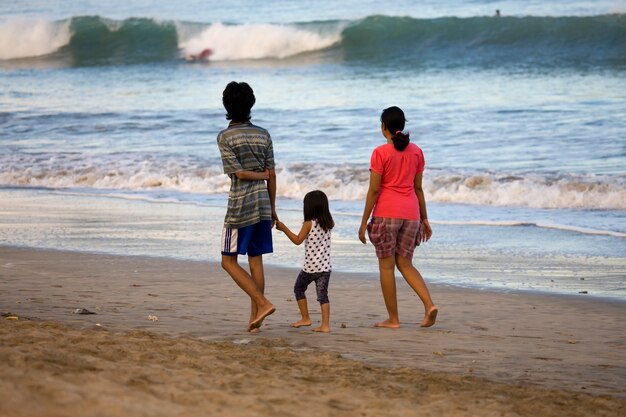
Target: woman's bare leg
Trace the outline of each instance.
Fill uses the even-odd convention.
[[[374,324],[377,327],[396,328],[400,327],[400,323],[398,313],[396,292],[395,271],[395,256],[391,256],[386,258],[379,258],[379,267],[381,287],[386,308],[388,312],[389,318],[382,322]]]
[[[423,327],[429,327],[435,324],[438,311],[437,307],[434,304],[426,284],[418,270],[413,266],[412,261],[400,255],[396,254],[396,263],[400,272],[406,281],[416,293],[423,303],[425,310],[425,316],[421,325]]]

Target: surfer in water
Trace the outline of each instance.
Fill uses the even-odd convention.
[[[210,48],[205,48],[198,54],[189,54],[185,57],[186,61],[190,62],[203,61],[208,61],[213,52]]]

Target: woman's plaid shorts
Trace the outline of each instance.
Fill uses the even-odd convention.
[[[378,258],[386,258],[398,254],[410,260],[412,259],[415,247],[421,243],[420,224],[420,220],[409,220],[392,218],[372,217],[367,227],[368,235],[371,242],[374,246]]]

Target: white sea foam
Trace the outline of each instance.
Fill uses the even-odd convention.
[[[266,24],[227,25],[220,23],[214,23],[199,34],[191,35],[184,26],[178,25],[179,46],[186,55],[199,53],[206,48],[210,48],[213,52],[210,59],[215,61],[272,58],[284,58],[307,52],[323,49],[331,46],[341,40],[339,29],[336,33],[323,34],[290,26]]]
[[[229,192],[230,180],[223,172],[220,164],[210,164],[192,157],[130,155],[87,156],[83,154],[10,154],[0,158],[0,184],[7,186],[17,186],[63,188],[87,188],[113,190],[149,190],[160,189],[193,194],[221,194]],[[429,170],[425,173],[424,187],[428,201],[447,203],[474,204],[493,206],[512,206],[548,209],[581,209],[626,210],[626,176],[574,175],[551,175],[531,174],[514,176],[491,173],[460,174],[439,170]],[[321,189],[333,200],[355,201],[364,199],[367,191],[369,175],[362,167],[350,164],[328,165],[300,163],[278,167],[278,196],[299,199],[310,190]]]
[[[442,175],[426,177],[426,185],[431,200],[440,202],[505,206],[522,206],[534,208],[569,208],[622,210],[626,209],[626,178],[595,175],[551,175],[529,174],[521,176],[509,176],[490,173],[482,173],[468,176]]]
[[[49,54],[68,44],[71,38],[70,25],[70,21],[58,22],[52,22],[42,19],[13,19],[0,24],[0,60],[5,60],[30,57],[34,57]]]
[[[273,58],[283,58],[326,48],[341,41],[341,26],[328,33],[285,25],[261,24],[228,25],[220,23],[211,24],[202,31],[179,22],[176,23],[179,46],[184,54],[197,54],[206,48],[212,49],[213,53],[211,59],[216,61]],[[5,60],[41,56],[49,54],[68,44],[72,36],[71,19],[60,21],[51,21],[41,18],[14,18],[0,24],[0,60]],[[108,19],[100,20],[112,31],[116,31],[125,22]]]

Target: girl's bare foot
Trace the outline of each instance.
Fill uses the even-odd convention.
[[[292,327],[297,328],[305,326],[309,326],[313,323],[310,320],[302,319],[298,321],[290,324]]]
[[[250,329],[249,327],[248,332],[254,334],[255,334],[260,332],[260,328],[254,328]]]
[[[313,332],[317,332],[328,333],[330,332],[330,327],[328,326],[322,326],[324,325],[317,327],[312,329]]]
[[[428,311],[425,316],[424,320],[422,322],[421,327],[429,327],[435,324],[436,319],[437,317],[438,311],[437,307],[433,306]]]
[[[400,323],[398,322],[392,321],[389,319],[386,320],[382,322],[374,324],[375,327],[394,328],[400,328]]]

